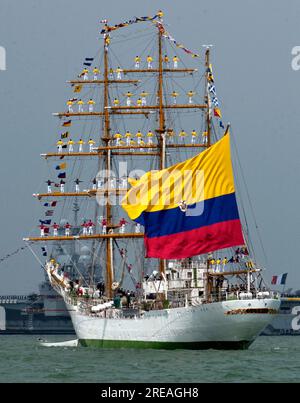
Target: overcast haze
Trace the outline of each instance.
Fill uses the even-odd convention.
[[[45,164],[38,154],[49,151],[57,125],[51,113],[62,107],[69,94],[65,81],[74,77],[83,58],[94,52],[98,44],[100,18],[109,18],[112,25],[135,16],[154,15],[160,7],[164,12],[170,31],[179,42],[203,55],[202,44],[213,44],[212,57],[216,81],[224,119],[231,122],[268,261],[267,280],[274,274],[289,272],[287,286],[300,290],[299,255],[299,166],[300,127],[299,100],[300,71],[292,71],[291,64],[293,47],[300,44],[300,32],[299,25],[300,5],[299,1],[260,1],[218,0],[207,2],[187,0],[157,1],[102,1],[90,0],[86,2],[75,0],[0,0],[0,46],[5,47],[7,54],[7,71],[0,71],[1,193],[0,213],[1,231],[0,258],[22,246],[22,238],[32,231],[39,217],[38,203],[31,196],[47,177]],[[42,278],[42,270],[28,250],[0,263],[0,294],[25,293],[36,289]]]

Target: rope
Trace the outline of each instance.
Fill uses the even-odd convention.
[[[266,262],[267,264],[268,260],[265,250],[260,233],[256,218],[254,211],[253,205],[251,200],[250,195],[246,181],[244,175],[243,170],[240,159],[238,154],[237,145],[234,139],[234,137],[232,134],[233,143],[236,155],[237,155],[237,160],[239,168],[239,172],[241,173],[241,177],[244,185],[252,216],[255,226],[257,232],[260,245]],[[248,223],[247,226],[248,228]]]
[[[34,243],[32,242],[28,243],[28,244],[24,246],[19,248],[12,252],[7,254],[1,258],[0,259],[0,263],[1,263],[6,260],[22,251],[30,247],[30,244]]]
[[[46,271],[45,267],[43,263],[31,247],[29,243],[28,246],[28,247],[36,259],[40,264],[42,268]]]

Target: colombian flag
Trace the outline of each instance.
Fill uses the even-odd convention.
[[[224,137],[208,149],[193,158],[159,171],[149,171],[136,181],[131,180],[132,187],[122,201],[122,206],[131,219],[145,226],[145,237],[146,257],[166,259],[181,259],[245,243],[243,237],[236,199],[230,153],[230,136],[228,132]]]

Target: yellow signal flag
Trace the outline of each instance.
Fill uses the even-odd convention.
[[[82,88],[82,84],[78,85],[75,85],[74,88],[74,93],[78,93],[81,92]]]

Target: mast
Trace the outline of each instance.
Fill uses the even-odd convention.
[[[165,118],[164,114],[163,95],[163,79],[162,56],[162,35],[160,29],[158,29],[158,45],[159,55],[158,53],[159,60],[159,64],[158,85],[158,89],[159,111],[159,126],[158,130],[160,142],[160,153],[161,151],[160,160],[160,169],[164,169],[165,167],[164,145],[165,131]]]
[[[209,73],[208,71],[210,63],[210,49],[209,46],[206,50],[205,55],[206,78],[206,93],[205,100],[207,104],[206,118],[207,130],[207,147],[209,148],[211,145],[211,120],[210,101],[209,92],[208,88],[209,82]]]
[[[157,131],[159,135],[160,155],[160,170],[164,169],[165,167],[165,120],[163,100],[163,77],[162,54],[162,34],[161,27],[162,26],[158,25],[158,57],[159,63],[158,86],[159,120],[159,127]],[[166,261],[165,259],[160,259],[159,264],[159,269],[161,273],[165,273]]]
[[[78,213],[80,209],[78,204],[78,200],[76,196],[73,205],[74,219],[74,223],[75,227],[78,227]]]
[[[206,86],[205,93],[206,91],[205,100],[206,105],[207,104],[206,117],[206,121],[207,141],[207,147],[208,149],[211,145],[211,118],[210,103],[209,88],[208,90],[209,82],[209,76],[210,54],[210,49],[208,46],[205,53],[205,57],[206,79]],[[206,296],[207,301],[209,302],[210,298],[211,288],[211,283],[212,279],[209,275],[209,260],[207,257],[206,267],[207,271],[205,288]]]
[[[107,147],[110,140],[110,118],[109,111],[108,82],[108,50],[109,34],[105,34],[104,37],[104,135],[103,139]],[[109,236],[106,241],[106,294],[108,298],[112,298],[112,292],[111,285],[112,287],[113,269],[113,257],[112,244],[112,240]],[[106,173],[108,179],[111,173],[111,150],[108,148],[106,156]],[[111,221],[112,215],[110,201],[109,197],[107,197],[106,202],[106,218],[109,224]]]

